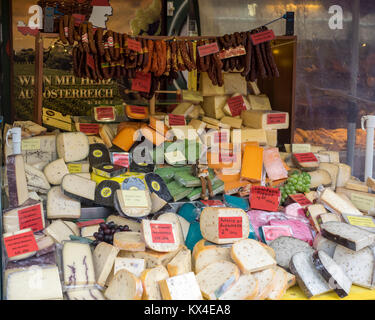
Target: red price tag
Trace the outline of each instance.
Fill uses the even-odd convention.
[[[128,168],[129,166],[129,154],[127,153],[113,153],[113,164]]]
[[[79,131],[84,133],[87,134],[98,134],[99,132],[99,124],[94,124],[82,123],[80,124],[79,125]]]
[[[172,225],[170,224],[156,224],[152,223],[151,225],[150,223],[152,237],[152,241],[155,243],[174,243],[174,238],[173,234]]]
[[[44,229],[42,213],[41,204],[36,204],[36,205],[26,208],[22,209],[18,211],[19,225],[21,230],[24,229],[31,228],[33,232],[36,232]]]
[[[242,96],[241,95],[239,96],[232,97],[228,99],[228,105],[230,109],[232,116],[237,116],[242,114],[240,113],[244,110],[246,110],[246,107]]]
[[[95,219],[91,220],[78,222],[76,224],[79,228],[95,225],[106,222],[102,219]],[[99,230],[99,227],[98,228]]]
[[[236,238],[242,238],[242,218],[240,217],[219,217],[219,239]]]
[[[224,206],[223,202],[219,200],[201,200],[201,204],[202,203],[207,206],[211,207]]]
[[[293,155],[297,161],[301,163],[306,162],[316,162],[318,161],[314,154],[310,152],[311,153],[297,153],[293,154]]]
[[[245,55],[246,54],[246,50],[243,45],[233,48],[229,48],[228,50],[224,50],[220,51],[219,56],[219,57],[221,60],[233,57]]]
[[[72,15],[74,19],[74,25],[77,26],[78,26],[85,21],[86,18],[85,15],[79,14],[72,14]]]
[[[178,115],[170,114],[168,115],[169,125],[171,126],[175,126],[186,125],[186,121],[184,116],[182,115]]]
[[[229,135],[227,131],[222,131],[218,132],[215,132],[214,135],[214,142],[217,143],[229,143]]]
[[[114,108],[110,107],[96,107],[95,110],[97,117],[98,120],[113,120],[115,119]]]
[[[131,50],[138,52],[142,52],[142,47],[141,42],[138,41],[133,39],[128,39],[128,48]]]
[[[38,248],[33,232],[31,231],[27,232],[25,232],[17,235],[6,237],[4,238],[4,242],[8,257],[11,258],[19,255],[26,254],[32,252],[38,251]]]
[[[278,210],[280,199],[280,190],[276,188],[272,188],[257,186],[252,186],[250,196],[250,205],[252,209],[255,209],[274,212]]]
[[[231,152],[232,153],[226,154],[228,153],[219,153],[219,162],[230,163],[235,163],[237,160],[236,154]]]
[[[275,39],[275,35],[273,31],[274,30],[268,30],[254,34],[251,35],[251,38],[254,45],[256,45],[265,42],[270,41]]]
[[[309,205],[313,204],[312,203],[309,199],[308,200],[304,194],[294,194],[289,196],[293,201],[299,204],[303,207]]]
[[[286,121],[286,114],[284,113],[272,113],[267,115],[267,124],[284,124]]]
[[[137,71],[136,73],[136,77],[133,79],[132,84],[132,88],[130,88],[134,91],[137,91],[149,93],[151,86],[151,73],[145,73]]]
[[[142,114],[142,115],[146,114],[146,110],[145,107],[139,106],[130,106],[130,109],[132,113],[138,114]]]
[[[264,236],[265,240],[267,241],[271,241],[276,239],[282,236],[293,236],[293,234],[291,228],[288,226],[263,226],[262,229]]]
[[[219,52],[219,48],[217,42],[215,42],[213,43],[197,47],[198,51],[200,57],[203,57],[209,55],[214,54]]]

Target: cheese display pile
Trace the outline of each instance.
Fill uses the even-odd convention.
[[[309,299],[334,290],[339,298],[349,296],[352,284],[373,290],[375,226],[375,180],[370,178],[364,183],[353,177],[349,166],[340,162],[339,154],[319,146],[293,144],[277,148],[277,131],[288,128],[289,117],[288,113],[271,110],[269,99],[252,84],[254,93],[246,97],[247,87],[235,74],[227,78],[223,87],[212,86],[202,73],[201,86],[201,102],[181,102],[170,113],[149,115],[146,107],[125,106],[126,121],[117,122],[113,108],[112,117],[98,107],[90,130],[76,122],[71,131],[60,131],[58,125],[45,127],[29,121],[18,121],[12,125],[22,127],[22,154],[13,154],[11,138],[4,147],[5,159],[4,187],[8,205],[3,211],[4,275],[4,297],[9,300],[54,299],[87,300],[203,300],[277,300],[283,298],[288,288],[298,285]],[[203,153],[207,158],[207,173],[211,180],[214,199],[203,200],[201,181],[194,173],[194,165]],[[146,160],[142,162],[136,161],[140,155]],[[4,134],[13,126],[7,125]]]

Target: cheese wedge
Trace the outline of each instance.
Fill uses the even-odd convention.
[[[50,219],[78,219],[81,214],[81,203],[78,201],[70,198],[64,195],[62,191],[60,186],[56,186],[51,188],[47,195],[47,218]]]
[[[122,226],[128,226],[130,230],[131,231],[136,232],[140,232],[141,228],[141,224],[138,222],[137,221],[126,218],[119,216],[114,215],[110,215],[106,220],[106,223],[113,222],[117,225]]]
[[[362,214],[351,202],[344,199],[329,188],[326,188],[322,193],[320,197],[320,201],[327,206],[334,212],[336,212],[340,214],[343,213],[358,215],[362,215]]]
[[[95,269],[96,281],[98,285],[103,286],[106,284],[106,281],[113,266],[116,257],[119,251],[119,249],[105,242],[100,242],[96,247],[93,253],[93,260]]]
[[[114,277],[109,284],[107,289],[105,290],[104,295],[107,299],[112,300],[141,300],[143,291],[141,280],[136,277],[130,272],[126,270],[120,270]]]
[[[209,242],[202,238],[194,247],[193,254],[193,261],[194,269],[195,273],[198,273],[206,267],[211,264],[215,262],[225,260],[225,261],[234,262],[231,258],[231,246],[221,245],[215,245]]]
[[[136,251],[145,251],[145,244],[142,238],[142,237],[141,233],[137,232],[116,232],[114,235],[113,242],[114,246],[118,248],[119,250]]]
[[[11,155],[7,157],[6,164],[7,176],[9,195],[9,207],[17,207],[21,205],[28,199],[28,195],[27,182],[24,163],[24,159],[22,155],[18,154],[19,155]]]
[[[192,271],[192,263],[191,252],[188,248],[183,248],[167,265],[167,269],[170,277],[173,277],[181,274],[188,273]]]
[[[142,273],[141,278],[143,289],[143,293],[142,300],[162,300],[161,292],[159,286],[159,281],[169,278],[169,275],[167,269],[161,265],[151,269],[147,269]]]
[[[53,185],[60,185],[64,176],[69,173],[68,167],[66,165],[63,159],[58,159],[48,164],[44,169],[44,173],[49,183]]]
[[[67,291],[66,293],[68,300],[106,300],[101,291],[95,288],[86,288],[82,289],[76,289]]]
[[[115,259],[114,266],[113,270],[114,274],[123,269],[125,269],[132,273],[137,277],[140,278],[142,273],[145,269],[146,265],[146,263],[144,259],[129,258],[116,257]]]
[[[57,151],[59,158],[63,158],[65,162],[70,162],[79,161],[83,160],[88,157],[89,153],[89,144],[87,136],[81,132],[64,132],[66,133],[61,133],[57,136],[56,141],[56,145]]]
[[[132,127],[125,127],[119,132],[113,140],[112,142],[114,145],[127,152],[132,147],[136,140],[137,134],[137,129],[136,129]]]
[[[253,300],[258,293],[258,282],[254,276],[250,274],[245,275],[241,275],[236,283],[228,290],[221,296],[220,295],[219,300]]]
[[[202,296],[196,277],[193,272],[190,272],[178,275],[177,275],[164,280],[159,281],[160,290],[163,300],[203,300]]]
[[[73,231],[61,220],[60,219],[58,220],[54,220],[48,227],[44,229],[44,233],[50,236],[54,239],[54,241],[58,243],[62,243],[64,241],[70,240],[70,235],[74,235]]]
[[[276,268],[270,268],[260,271],[256,272],[252,273],[252,274],[257,281],[258,283],[258,292],[256,296],[255,295],[254,300],[265,300],[269,295],[273,288],[275,287],[276,283],[274,280],[276,279]]]

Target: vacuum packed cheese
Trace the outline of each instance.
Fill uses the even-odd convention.
[[[181,244],[177,232],[177,225],[171,222],[147,220],[143,219],[141,223],[141,231],[145,242],[147,247],[155,251],[160,252],[169,252],[177,250]]]
[[[23,204],[28,198],[27,182],[24,163],[24,159],[22,155],[18,154],[19,155],[11,155],[7,157],[6,165],[8,186],[9,194],[9,207],[17,207]]]
[[[57,151],[59,158],[63,158],[65,162],[81,161],[88,157],[89,151],[89,144],[87,136],[81,132],[65,132],[67,133],[62,133],[58,135],[56,139],[56,143]]]
[[[102,292],[94,287],[90,288],[88,288],[78,289],[68,290],[66,293],[68,300],[106,300]]]
[[[62,254],[63,264],[64,284],[67,286],[73,286],[88,285],[95,284],[95,272],[92,254],[91,252],[90,245],[82,243],[70,241],[66,241],[63,245]]]
[[[242,209],[232,208],[209,207],[205,207],[200,216],[200,227],[202,235],[206,240],[219,244],[231,243],[248,237],[250,230],[249,223],[249,219],[246,213]]]
[[[278,148],[265,148],[263,154],[263,159],[264,165],[268,178],[273,181],[274,180],[278,180],[288,178],[288,173],[284,166],[279,153]]]
[[[63,298],[62,289],[59,276],[59,271],[57,266],[47,266],[43,267],[33,266],[25,269],[10,273],[6,280],[6,290],[5,294],[7,300],[62,300]]]

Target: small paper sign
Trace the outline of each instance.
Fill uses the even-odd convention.
[[[33,232],[30,229],[30,231],[11,236],[7,237],[4,238],[4,242],[8,258],[9,257],[10,258],[21,255],[29,253],[38,251],[38,246],[35,239]]]
[[[151,230],[152,240],[155,243],[173,243],[175,242],[173,234],[172,224],[161,224],[151,223],[150,226]]]
[[[242,238],[242,217],[219,217],[219,239],[238,238]]]
[[[202,203],[207,206],[210,207],[216,207],[220,206],[220,207],[224,206],[223,202],[219,200],[201,200],[201,204]]]
[[[128,168],[129,166],[129,153],[113,153],[112,158],[113,156],[113,164]]]
[[[242,110],[246,110],[246,107],[242,96],[240,95],[238,96],[232,97],[228,99],[228,105],[230,110],[233,117],[241,115]]]
[[[145,115],[146,114],[146,110],[145,107],[139,106],[129,106],[130,108],[130,110],[132,113]]]
[[[181,126],[186,125],[186,121],[184,116],[182,115],[169,114],[168,117],[169,125],[172,126]]]
[[[196,49],[198,49],[199,56],[202,57],[209,55],[214,54],[219,52],[219,48],[217,42],[213,42],[213,43],[201,46],[200,46]]]
[[[262,32],[256,33],[251,35],[251,38],[254,46],[255,45],[265,42],[270,41],[275,39],[275,35],[272,29],[271,30],[267,30]]]
[[[347,216],[347,218],[350,224],[355,226],[359,226],[371,228],[375,228],[375,224],[372,218],[370,217],[352,216]]]
[[[226,50],[221,50],[219,53],[219,57],[221,60],[233,57],[245,55],[246,54],[246,50],[243,45],[232,48],[230,48]]]
[[[282,236],[293,236],[292,230],[291,230],[290,226],[263,226],[262,229],[265,241],[268,242],[272,241]]]
[[[219,131],[214,133],[214,142],[217,143],[229,143],[229,132],[227,131]]]
[[[86,227],[88,226],[97,225],[101,223],[102,223],[106,222],[102,219],[95,219],[91,220],[85,221],[80,221],[75,224],[80,228]]]
[[[221,153],[220,151],[219,156],[219,162],[228,163],[235,163],[237,162],[237,158],[236,154],[232,152],[228,153]]]
[[[148,207],[148,203],[145,190],[121,190],[123,199],[124,202],[127,207],[135,207],[137,208]]]
[[[301,163],[306,162],[316,162],[318,161],[314,154],[310,152],[308,153],[297,153],[293,154],[293,155],[297,161]]]
[[[97,121],[106,120],[114,120],[115,118],[114,108],[112,107],[96,107],[95,109],[96,117]]]
[[[271,188],[259,186],[252,186],[250,196],[250,205],[252,209],[255,209],[274,212],[278,210],[280,199],[280,190],[276,188]]]
[[[79,123],[79,131],[84,133],[87,134],[99,134],[99,124]]]
[[[141,42],[137,41],[138,40],[130,39],[129,37],[128,42],[128,49],[138,52],[142,52],[142,47]]]
[[[82,164],[72,163],[68,163],[67,165],[69,173],[81,173],[82,171]]]
[[[22,152],[23,151],[28,151],[39,150],[40,148],[40,139],[38,138],[34,138],[32,139],[28,139],[22,140],[21,145]]]
[[[19,222],[20,230],[31,228],[33,232],[36,232],[44,229],[44,225],[43,220],[41,206],[40,204],[36,204],[36,205],[26,208],[19,210],[18,213]]]
[[[271,113],[267,115],[267,123],[268,125],[275,124],[284,124],[286,121],[286,114],[284,113]]]
[[[136,73],[136,77],[133,80],[131,89],[134,91],[144,92],[149,93],[151,86],[151,73],[145,73],[137,71]]]
[[[303,207],[309,205],[313,204],[312,203],[309,199],[308,200],[304,194],[294,194],[289,196],[293,201],[299,204]]]

